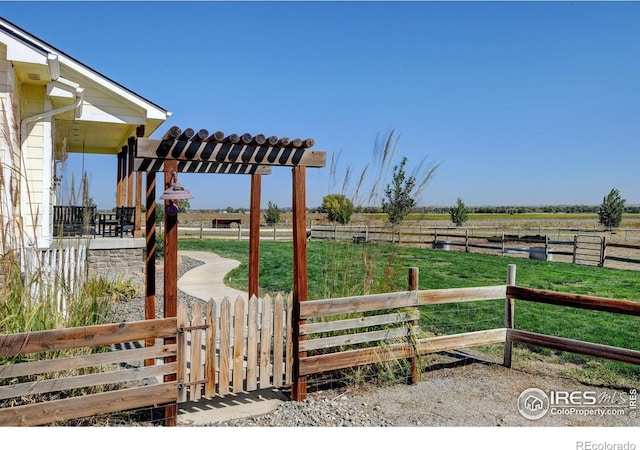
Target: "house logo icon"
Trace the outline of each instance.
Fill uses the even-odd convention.
[[[522,392],[518,398],[517,404],[520,414],[524,417],[531,420],[536,420],[545,416],[548,412],[550,403],[549,398],[545,392],[537,388],[529,388]]]

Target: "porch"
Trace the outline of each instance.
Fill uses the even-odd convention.
[[[95,206],[54,206],[53,233],[54,237],[114,237],[116,236],[121,238],[125,236],[136,237],[137,230],[140,238],[142,230],[136,229],[136,207],[127,207],[123,206],[117,207],[111,212],[97,212]]]

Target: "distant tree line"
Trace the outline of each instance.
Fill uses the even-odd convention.
[[[468,214],[516,214],[539,213],[598,213],[600,205],[547,205],[545,206],[466,206]],[[414,214],[449,214],[452,206],[440,206],[426,207],[422,206],[412,208],[411,212]],[[354,213],[383,214],[382,207],[368,207],[354,207]],[[636,214],[640,213],[640,206],[625,206],[624,213],[631,214]],[[322,212],[321,208],[317,208],[310,212]]]
[[[598,213],[600,205],[550,205],[546,206],[466,206],[468,214],[515,214],[538,213]],[[421,206],[411,208],[411,214],[450,214],[451,206]],[[353,214],[385,214],[381,206],[354,206]],[[229,207],[227,208],[204,210],[189,210],[195,212],[211,212],[218,213],[222,212],[233,213],[249,213],[249,208],[233,208]],[[640,214],[640,205],[624,206],[624,214]],[[307,208],[307,213],[326,213],[325,209],[321,206]],[[292,211],[290,207],[279,207],[280,213],[289,213]]]

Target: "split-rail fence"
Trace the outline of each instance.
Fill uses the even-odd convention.
[[[516,257],[523,256],[531,259],[548,260],[556,259],[571,263],[604,267],[608,263],[622,263],[625,268],[637,269],[640,265],[640,246],[638,242],[638,230],[618,230],[618,233],[631,233],[634,238],[629,240],[618,238],[615,242],[608,233],[603,231],[572,229],[552,229],[523,230],[519,228],[505,230],[498,227],[447,228],[439,227],[399,227],[395,229],[385,226],[350,225],[345,226],[331,225],[315,225],[311,228],[310,239],[317,240],[350,241],[354,243],[393,243],[444,250],[456,250],[466,252],[483,252]]]
[[[406,359],[411,366],[410,382],[419,381],[421,355],[497,344],[504,345],[503,365],[511,367],[513,343],[521,343],[640,365],[640,351],[530,332],[514,328],[515,302],[536,302],[640,317],[640,302],[538,290],[515,286],[515,265],[509,265],[506,285],[418,291],[418,269],[409,269],[408,291],[301,302],[299,319],[293,317],[290,300],[282,297],[258,299],[211,300],[203,307],[198,301],[190,306],[180,303],[177,318],[173,318],[41,332],[0,335],[0,405],[0,425],[37,425],[147,406],[165,404],[175,412],[179,403],[269,387],[283,387],[305,382],[312,375],[392,360]],[[445,303],[480,302],[502,298],[504,305],[504,327],[447,335],[429,335],[418,325],[421,307]],[[102,348],[102,352],[68,356],[38,361],[38,354],[82,347]],[[84,389],[89,393],[81,396],[55,399],[37,398],[30,404],[12,406],[10,402],[30,397]],[[156,342],[153,346],[127,350],[114,350],[114,344],[131,341]],[[299,335],[291,335],[291,323],[298,319]],[[78,374],[73,371],[92,368],[89,373]],[[17,356],[26,360],[8,360]]]

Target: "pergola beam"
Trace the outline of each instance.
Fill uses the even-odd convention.
[[[212,141],[192,141],[176,139],[138,139],[137,158],[158,159],[174,159],[180,161],[188,161],[243,164],[273,166],[283,166],[292,167],[296,166],[321,167],[326,166],[326,152],[311,150],[304,146],[303,142],[311,144],[313,140],[293,140],[301,147],[294,147],[291,143],[287,146],[275,146],[238,143]]]

